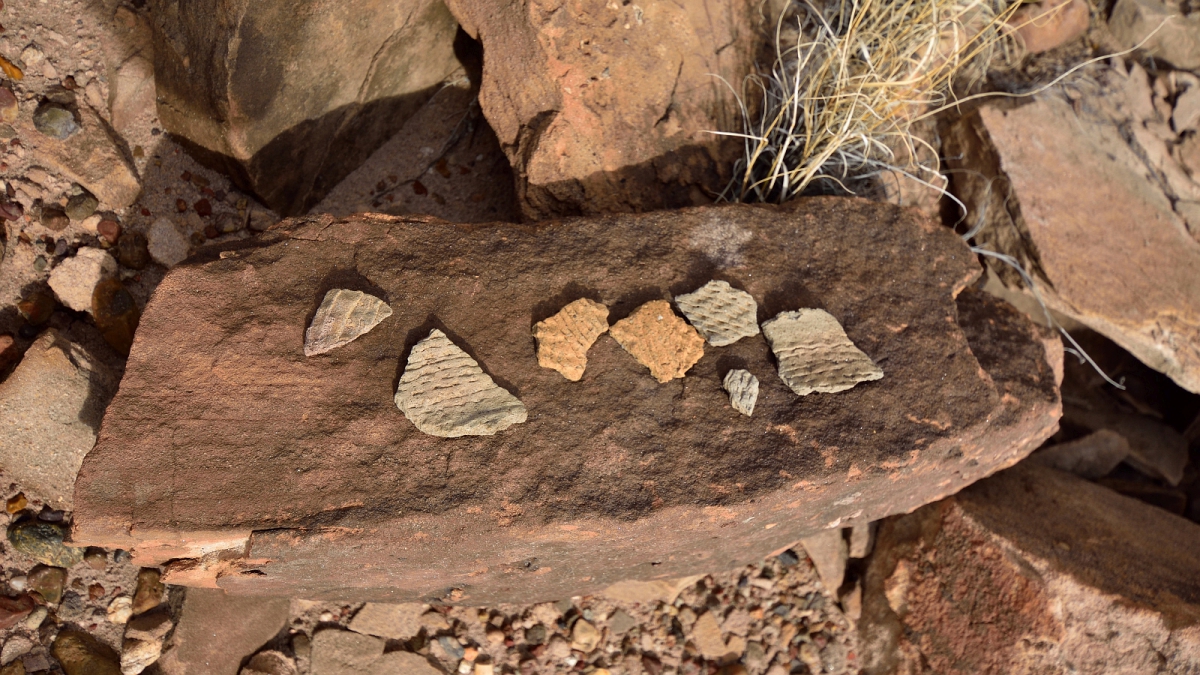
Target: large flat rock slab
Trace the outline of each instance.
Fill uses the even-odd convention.
[[[618,580],[680,577],[749,562],[817,531],[912,510],[1018,461],[1056,429],[1060,408],[1052,359],[1036,328],[1005,304],[962,289],[980,274],[978,264],[956,235],[906,210],[859,200],[826,198],[802,201],[791,210],[735,206],[537,224],[469,226],[384,216],[285,220],[255,242],[205,250],[167,275],[144,313],[124,379],[76,485],[75,541],[132,549],[141,560],[189,559],[169,566],[192,584],[205,571],[230,592],[479,603],[564,597],[598,590]],[[660,384],[608,334],[598,337],[578,383],[538,364],[532,327],[582,296],[607,305],[611,326],[645,303],[692,291],[715,277],[754,296],[760,321],[803,306],[825,309],[886,375],[845,392],[797,397],[779,378],[770,348],[761,334],[706,351],[685,377]],[[392,401],[411,348],[436,327],[527,407],[527,420],[488,437],[439,438],[419,433]],[[388,302],[395,313],[368,333],[328,354],[304,357],[304,330],[330,288],[360,289]],[[753,417],[732,409],[721,380],[738,367],[761,380]]]

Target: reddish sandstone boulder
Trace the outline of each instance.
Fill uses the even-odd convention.
[[[495,0],[451,0],[447,3],[464,29],[482,43],[485,55],[479,103],[513,166],[523,213],[529,220],[565,215],[634,211],[708,203],[730,179],[719,169],[736,159],[742,144],[708,132],[742,130],[736,96],[762,44],[757,22],[761,14],[758,4],[726,0],[685,0],[681,2],[623,3],[601,0],[562,2]]]
[[[972,486],[951,498],[881,524],[867,576],[861,630],[864,674],[921,672],[952,674],[1017,673],[1181,673],[1200,669],[1200,525],[1055,469],[1028,462]]]
[[[740,565],[822,530],[912,510],[1021,459],[1054,431],[1060,410],[1053,361],[1038,331],[1014,309],[964,287],[980,273],[978,263],[954,233],[902,209],[861,200],[824,198],[802,201],[791,210],[738,206],[555,222],[532,226],[471,226],[380,216],[284,221],[255,242],[208,249],[171,271],[146,308],[123,383],[77,483],[74,541],[132,549],[141,560],[172,562],[187,584],[213,583],[237,593],[494,602],[562,597],[594,591],[622,579],[672,578]],[[643,304],[693,290],[716,277],[754,296],[760,321],[801,306],[825,309],[884,371],[884,378],[838,394],[794,395],[779,378],[770,348],[761,334],[721,348],[709,347],[683,378],[660,384],[608,334],[598,337],[578,383],[538,365],[533,326],[582,296],[606,304],[613,324]],[[412,346],[437,327],[527,408],[527,420],[493,435],[440,439],[418,432],[391,400]],[[304,330],[330,288],[365,290],[389,303],[395,313],[363,336],[325,355],[303,356]],[[735,367],[755,373],[761,384],[753,418],[730,408],[721,379]]]

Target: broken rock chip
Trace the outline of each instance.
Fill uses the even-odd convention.
[[[434,329],[426,338],[413,347],[395,396],[395,404],[419,430],[430,435],[450,438],[471,435],[492,435],[514,424],[526,422],[526,408],[517,398],[496,384],[467,353],[455,345],[439,329]]]
[[[553,316],[537,323],[533,331],[537,346],[538,362],[540,366],[558,371],[569,381],[580,381],[587,364],[587,352],[599,336],[608,330],[608,309],[602,304],[582,297],[570,303]]]
[[[851,389],[860,382],[880,380],[884,373],[870,358],[853,344],[838,321],[829,313],[819,309],[802,309],[797,311],[783,312],[763,324],[762,329],[777,359],[780,377],[796,394],[804,396],[814,392],[835,393]]]
[[[363,292],[343,289],[334,289],[327,292],[305,335],[304,354],[310,356],[325,353],[349,343],[368,332],[393,313],[388,304],[376,297]]]
[[[676,296],[674,300],[688,320],[712,346],[725,346],[736,342],[744,337],[751,337],[759,333],[756,315],[758,305],[750,294],[730,286],[726,281],[713,281],[709,282],[692,293]]]
[[[610,331],[614,339],[640,363],[650,369],[652,375],[660,384],[682,376],[703,356],[704,340],[695,329],[676,315],[666,301],[656,300],[643,304],[627,317],[613,325]]]
[[[733,408],[744,415],[751,416],[757,399],[759,388],[759,380],[747,370],[741,369],[736,369],[728,372],[723,381],[723,386],[729,394],[730,403]]]

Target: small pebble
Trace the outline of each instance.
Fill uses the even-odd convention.
[[[38,565],[31,570],[27,577],[29,590],[36,592],[49,604],[56,605],[62,600],[63,590],[67,576],[66,570],[60,567]]]
[[[203,217],[211,216],[212,212],[212,206],[208,199],[204,198],[201,198],[192,205],[197,214]]]
[[[33,118],[34,125],[37,130],[45,135],[58,140],[63,140],[80,131],[80,127],[71,111],[57,103],[49,102],[43,104],[36,109]]]
[[[121,235],[121,227],[119,223],[110,219],[103,219],[97,224],[96,229],[98,235],[110,244],[116,243]]]
[[[123,355],[129,354],[134,337],[140,318],[140,311],[133,297],[118,279],[108,278],[98,283],[93,290],[91,310],[96,324],[105,340],[114,350]]]
[[[151,263],[151,256],[149,252],[147,239],[143,234],[133,231],[125,231],[118,236],[116,250],[118,260],[120,264],[131,269],[138,270],[144,269]]]
[[[0,120],[10,124],[16,121],[18,114],[18,101],[14,93],[8,87],[0,87]]]
[[[18,494],[8,499],[6,505],[6,511],[10,514],[15,514],[25,509],[28,504],[28,500],[23,493],[18,493]]]
[[[40,221],[43,226],[52,231],[59,232],[64,230],[70,225],[70,220],[65,211],[59,207],[53,206],[47,206],[43,209]]]
[[[85,219],[92,215],[96,211],[99,206],[99,202],[94,196],[87,192],[83,191],[70,197],[65,210],[66,215],[73,221],[77,222]]]
[[[60,524],[32,520],[28,520],[11,527],[8,533],[8,539],[15,549],[47,565],[68,568],[81,561],[83,557],[83,549],[64,544],[67,532],[67,528]]]
[[[107,555],[104,549],[96,547],[88,547],[85,552],[84,559],[88,566],[97,571],[103,572],[106,569],[108,560]]]

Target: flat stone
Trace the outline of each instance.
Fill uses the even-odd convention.
[[[535,324],[533,333],[537,344],[537,358],[540,366],[558,371],[570,381],[578,381],[582,378],[587,362],[587,352],[599,337],[610,329],[607,322],[609,311],[603,304],[585,298],[581,298],[570,303],[553,316]]]
[[[395,395],[395,404],[421,432],[435,436],[453,438],[463,436],[492,435],[527,420],[527,410],[520,400],[494,382],[467,353],[457,346],[440,330],[434,328],[426,338],[413,347]]]
[[[1008,673],[1033,672],[1123,673],[1188,672],[1200,668],[1200,587],[1194,582],[1200,573],[1200,525],[1128,498],[1073,475],[1025,461],[946,500],[882,523],[866,574],[861,632],[865,637],[858,665],[867,672]]]
[[[1050,308],[1099,332],[1191,392],[1200,393],[1200,248],[1156,180],[1147,179],[1147,165],[1122,134],[1125,122],[1142,128],[1143,119],[1133,121],[1075,114],[1070,101],[1055,93],[1010,110],[987,106],[961,120],[947,136],[949,154],[966,158],[952,167],[966,171],[956,190],[971,210],[971,222],[987,214],[977,241],[986,248],[1016,258],[1039,282],[1039,295]],[[1087,98],[1085,106],[1100,106],[1115,99],[1132,108],[1142,104],[1117,90]],[[988,262],[1009,288],[1030,292],[1006,264],[994,260]],[[996,180],[1011,186],[1000,194],[987,188]],[[1014,199],[1019,210],[1002,205]],[[1145,80],[1145,73],[1136,71],[1130,75]]]
[[[176,628],[168,640],[157,666],[163,675],[237,675],[243,659],[261,648],[279,633],[288,622],[290,601],[286,598],[268,597],[231,597],[216,589],[188,588],[185,593]]]
[[[759,381],[753,374],[743,369],[735,369],[729,371],[723,380],[723,386],[729,394],[730,405],[741,414],[748,416],[752,416],[759,390]]]
[[[760,333],[757,318],[757,304],[750,294],[731,287],[727,281],[716,280],[709,282],[692,293],[676,296],[675,301],[681,312],[703,337],[713,346],[725,346],[733,343],[744,337],[751,337]]]
[[[384,301],[363,292],[343,289],[334,289],[327,292],[305,335],[304,352],[306,356],[312,356],[330,351],[346,344],[366,333],[392,314],[392,310]]]
[[[1129,442],[1118,433],[1109,429],[1101,429],[1076,440],[1057,444],[1040,450],[1030,457],[1030,460],[1089,479],[1097,479],[1108,474],[1129,455],[1131,451]]]
[[[627,317],[613,325],[610,331],[613,338],[642,365],[647,367],[654,378],[661,383],[682,377],[703,355],[704,340],[695,329],[677,316],[667,301],[657,300],[643,304]]]
[[[169,218],[160,218],[152,224],[147,236],[147,249],[153,260],[168,268],[173,267],[188,257],[190,249],[189,242]]]
[[[802,539],[801,544],[816,568],[818,575],[826,589],[835,597],[844,580],[848,558],[848,546],[841,528],[833,528]]]
[[[355,632],[396,640],[407,641],[421,631],[421,616],[427,608],[425,604],[413,603],[380,603],[368,602],[355,614],[348,627]]]
[[[848,390],[860,383],[878,380],[883,377],[883,371],[849,339],[840,323],[827,311],[816,309],[801,309],[782,313],[763,324],[763,331],[778,361],[778,371],[781,378],[797,395],[804,396],[813,393],[835,393]]]
[[[73,487],[80,464],[95,443],[102,414],[117,385],[118,376],[90,352],[54,329],[49,329],[32,344],[10,376],[0,386],[0,464],[12,480],[45,499],[56,509],[70,509],[73,498]]]
[[[903,209],[858,199],[812,198],[789,209],[731,206],[543,223],[535,228],[502,224],[461,227],[420,218],[371,215],[284,221],[246,244],[211,245],[168,272],[145,308],[122,384],[77,481],[73,533],[76,544],[133,550],[143,564],[229,556],[208,581],[232,593],[395,602],[486,603],[554,599],[601,591],[622,580],[677,579],[758,560],[816,532],[911,510],[1019,460],[1052,434],[1059,414],[1055,369],[1060,347],[1011,307],[964,288],[981,273],[974,256],[953,232]],[[774,368],[771,347],[759,335],[704,354],[683,379],[660,385],[612,337],[603,334],[588,352],[587,376],[575,383],[539,365],[531,327],[569,290],[604,303],[617,317],[695,286],[695,259],[711,260],[712,240],[696,233],[732,232],[720,256],[735,263],[704,273],[730,279],[756,298],[766,316],[817,303],[846,322],[847,335],[888,369],[887,378],[834,396],[797,397],[776,377],[762,378],[753,418],[730,413],[722,379],[731,366],[765,374]],[[392,403],[411,350],[436,327],[528,408],[528,420],[493,436],[438,438],[420,432]],[[299,348],[317,297],[350,268],[395,302],[393,316],[328,358],[306,358]]]
[[[117,261],[104,250],[93,247],[81,247],[74,256],[63,261],[51,272],[48,283],[61,303],[76,311],[92,311],[93,292],[98,284],[108,277],[115,276],[118,270]]]

